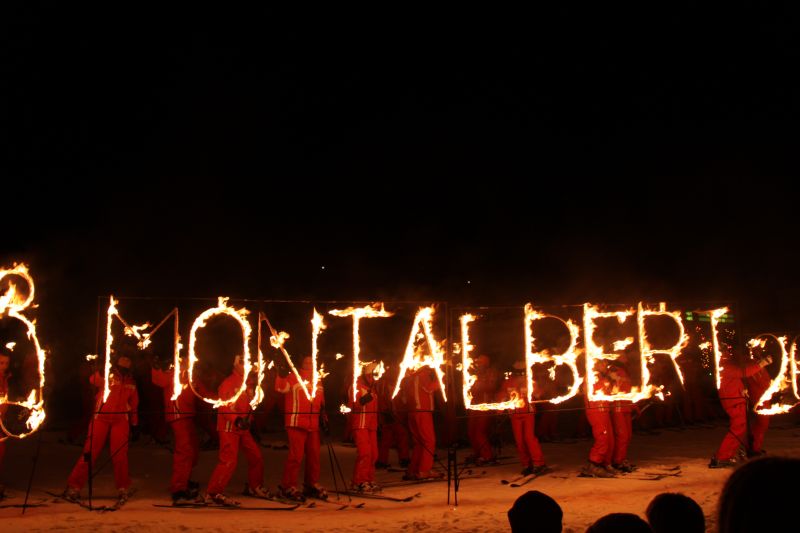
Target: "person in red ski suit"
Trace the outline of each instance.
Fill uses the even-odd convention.
[[[154,366],[151,370],[151,379],[153,384],[163,389],[163,397],[166,421],[172,429],[174,437],[173,468],[169,489],[174,501],[189,500],[197,497],[199,487],[197,483],[190,481],[192,469],[197,465],[199,453],[199,441],[194,422],[196,411],[196,397],[188,383],[188,373],[185,367],[185,361],[181,359],[180,382],[184,388],[176,400],[172,400],[174,381],[175,368],[169,368],[165,369]]]
[[[467,424],[468,436],[473,452],[470,461],[479,465],[496,460],[489,438],[489,430],[494,419],[491,413],[486,411],[477,411],[467,409]],[[475,360],[475,369],[476,379],[470,391],[473,404],[493,402],[497,394],[499,379],[496,369],[490,366],[490,360],[488,356],[482,355]]]
[[[8,382],[9,374],[8,370],[10,365],[10,356],[4,352],[0,352],[0,399],[7,398],[8,392]],[[0,432],[0,473],[2,470],[2,465],[6,447],[6,441],[8,436]],[[8,406],[0,404],[0,418],[4,415]],[[0,483],[0,499],[4,498],[4,487],[2,483]]]
[[[608,454],[602,464],[610,464],[612,468],[620,472],[629,473],[635,470],[636,466],[630,463],[626,457],[632,436],[632,411],[636,408],[630,400],[618,400],[612,402],[610,415],[613,432],[613,442],[609,447]],[[632,384],[629,374],[623,366],[628,359],[622,355],[618,360],[620,364],[608,364],[608,376],[611,381],[611,393],[630,393],[632,389]]]
[[[241,386],[243,380],[247,378],[247,388],[233,404],[219,406],[217,414],[217,428],[220,440],[219,460],[210,478],[205,499],[209,503],[224,505],[238,505],[238,503],[224,495],[224,491],[234,473],[237,464],[239,449],[243,452],[247,461],[247,483],[244,494],[265,498],[270,496],[263,486],[263,459],[261,451],[249,430],[252,417],[252,410],[250,403],[254,397],[257,380],[254,373],[244,376],[243,356],[236,356],[232,373],[219,385],[218,394],[220,399],[231,399]]]
[[[596,477],[612,477],[616,474],[611,467],[611,463],[614,451],[614,431],[611,412],[612,402],[603,400],[597,401],[588,401],[588,392],[585,396],[586,417],[591,427],[594,441],[589,453],[589,464],[581,471],[585,475]],[[595,392],[611,393],[613,386],[611,379],[608,375],[608,365],[606,360],[599,360],[594,363],[597,377],[594,387]]]
[[[307,496],[323,499],[327,499],[327,491],[319,484],[320,470],[320,414],[324,406],[324,391],[320,383],[313,399],[309,400],[303,390],[306,386],[310,395],[313,367],[312,357],[305,357],[299,373],[303,382],[298,381],[297,377],[290,372],[285,362],[278,363],[278,376],[276,380],[276,390],[284,395],[284,417],[289,445],[289,453],[278,492],[283,496],[298,501],[304,501]],[[297,481],[302,461],[305,456],[304,490],[300,492],[297,487]],[[322,421],[327,428],[327,418],[323,415]]]
[[[547,469],[541,446],[535,434],[535,405],[527,401],[527,379],[525,369],[525,363],[520,361],[514,364],[514,370],[503,382],[497,397],[498,401],[506,401],[513,397],[519,398],[525,405],[509,411],[511,420],[512,428],[520,462],[523,466],[522,475],[539,474]]]
[[[349,421],[357,452],[357,456],[352,481],[353,489],[359,492],[376,492],[381,489],[375,484],[375,465],[378,453],[377,428],[378,420],[378,401],[375,389],[376,382],[374,374],[378,366],[375,362],[363,366],[362,375],[357,378],[355,401],[351,401],[353,397],[352,389],[348,395],[351,411],[349,415]]]
[[[132,359],[125,355],[120,355],[113,366],[109,379],[109,397],[103,402],[105,380],[101,372],[95,372],[90,378],[90,383],[99,389],[96,398],[95,413],[90,425],[83,452],[68,478],[67,487],[64,494],[67,499],[78,500],[80,496],[80,491],[90,475],[89,464],[84,458],[90,454],[92,466],[95,464],[110,434],[110,453],[112,457],[114,476],[120,499],[126,499],[131,483],[128,467],[128,444],[131,427],[138,429],[138,396],[136,384],[131,374]]]
[[[770,416],[758,414],[753,411],[753,417],[750,427],[750,440],[748,448],[748,457],[754,457],[765,455],[763,444],[766,432],[769,426]],[[771,379],[764,367],[771,363],[772,358],[764,359],[764,364],[761,371],[745,379],[750,406],[754,410],[760,399],[769,387]]]
[[[733,356],[732,349],[729,344],[721,343],[721,348],[724,352],[720,362],[721,368],[719,396],[722,406],[730,418],[729,430],[725,435],[716,453],[712,458],[709,464],[709,468],[722,468],[735,466],[737,461],[735,456],[740,446],[748,449],[747,432],[747,398],[745,384],[745,380],[760,374],[765,374],[760,380],[770,380],[763,369],[773,361],[769,356],[757,362],[753,361],[749,362],[742,369]],[[757,423],[758,437],[754,430],[754,444],[757,440],[760,452],[766,428],[766,424]]]
[[[384,377],[376,383],[376,387],[378,399],[380,438],[376,468],[386,468],[390,467],[389,458],[389,451],[395,445],[397,449],[400,466],[406,468],[410,463],[410,456],[407,426],[408,422],[407,408],[404,401],[406,396],[400,392],[392,399],[397,373],[394,367],[389,369]]]
[[[435,405],[434,394],[441,388],[435,372],[431,367],[422,367],[407,372],[402,385],[408,410],[409,429],[413,440],[413,448],[410,465],[402,478],[411,480],[435,477],[442,477],[441,473],[432,470],[436,445],[436,438],[433,420],[433,413]]]

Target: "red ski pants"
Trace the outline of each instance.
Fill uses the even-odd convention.
[[[586,415],[590,425],[591,425],[594,442],[589,454],[589,460],[594,463],[605,465],[609,465],[613,454],[614,444],[614,435],[610,411],[606,409],[596,408],[589,407],[586,411]]]
[[[769,425],[770,417],[762,415],[756,415],[751,427],[752,446],[751,449],[755,452],[762,452],[764,437]]]
[[[365,482],[373,482],[375,475],[375,463],[377,459],[378,452],[377,433],[375,430],[354,428],[352,431],[354,439],[356,445],[357,455],[354,471],[353,480],[354,485]]]
[[[747,448],[747,430],[746,407],[745,402],[739,402],[733,405],[723,405],[730,419],[729,430],[725,435],[716,454],[717,460],[722,461],[730,460],[734,456],[740,445]],[[763,443],[763,433],[761,439]],[[764,431],[767,431],[765,426]]]
[[[468,412],[467,424],[468,436],[475,457],[490,461],[493,457],[493,451],[489,439],[489,429],[492,419],[492,417],[483,412],[476,413]]]
[[[110,452],[112,459],[115,482],[118,489],[126,489],[130,487],[131,481],[129,477],[128,462],[129,423],[126,417],[118,421],[111,422],[97,418],[90,423],[89,430],[85,444],[83,454],[79,459],[68,478],[68,486],[77,490],[81,489],[87,481],[89,474],[88,464],[84,459],[85,454],[91,452],[91,461],[94,468],[99,456],[110,434]]]
[[[302,460],[305,455],[305,461],[304,485],[313,486],[319,481],[320,473],[320,438],[319,431],[311,431],[290,427],[286,427],[289,443],[289,452],[281,483],[282,489],[288,489],[296,486]]]
[[[175,444],[173,456],[173,470],[169,490],[173,493],[187,490],[192,468],[197,465],[199,450],[199,441],[193,418],[182,418],[171,423],[172,430],[174,435]]]
[[[408,416],[409,427],[414,445],[410,465],[408,471],[411,475],[419,476],[428,474],[432,468],[434,463],[434,453],[436,444],[435,433],[433,422],[433,416],[431,412],[411,412]]]
[[[623,411],[612,410],[611,417],[614,433],[614,438],[613,451],[610,459],[612,464],[620,464],[627,459],[627,452],[631,441],[632,433],[632,419],[631,412],[627,410]]]
[[[383,463],[389,464],[389,453],[392,446],[396,446],[398,451],[399,460],[409,459],[409,449],[408,434],[406,429],[402,423],[396,422],[381,425],[381,435],[378,456],[378,460]]]
[[[211,495],[224,493],[226,487],[234,473],[238,462],[238,452],[241,448],[244,453],[248,464],[247,473],[249,487],[256,487],[263,486],[263,459],[260,449],[249,431],[234,432],[226,431],[219,431],[220,442],[219,461],[212,474],[206,491]]]
[[[512,430],[514,435],[516,445],[521,464],[526,467],[532,464],[538,466],[545,464],[543,453],[539,442],[535,435],[534,429],[535,423],[535,416],[532,412],[525,414],[517,414],[511,415]]]

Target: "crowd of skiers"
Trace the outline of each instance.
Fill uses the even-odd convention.
[[[274,389],[281,401],[289,452],[276,495],[264,486],[262,451],[251,430],[258,419],[251,407],[258,383],[255,372],[246,376],[243,359],[237,355],[231,373],[217,387],[217,397],[224,401],[233,398],[245,383],[244,392],[233,402],[218,406],[213,434],[218,441],[219,457],[203,496],[207,502],[225,505],[236,503],[225,493],[242,451],[247,462],[246,494],[259,497],[278,497],[301,502],[308,497],[327,498],[326,489],[320,485],[320,432],[329,430],[321,382],[315,394],[311,395],[312,359],[305,356],[296,375],[285,362],[277,364]],[[389,467],[389,450],[396,447],[406,480],[421,480],[443,476],[434,466],[436,445],[434,418],[441,383],[431,367],[407,370],[397,395],[393,391],[398,369],[392,369],[380,380],[378,364],[365,364],[353,390],[348,390],[348,433],[357,448],[351,490],[364,493],[381,491],[375,480],[376,468]],[[131,481],[128,471],[128,442],[139,431],[139,394],[134,376],[132,353],[122,352],[114,359],[108,382],[108,397],[104,399],[105,382],[101,373],[96,371],[87,378],[96,391],[83,452],[68,477],[65,498],[77,500],[89,477],[91,466],[109,441],[115,481],[121,500],[128,497]],[[172,430],[174,443],[173,462],[169,490],[175,503],[200,499],[200,484],[191,478],[199,457],[198,421],[202,404],[189,382],[185,360],[178,369],[152,358],[149,370],[152,384],[163,389],[164,420]],[[729,345],[723,343],[720,401],[730,419],[730,428],[708,466],[716,468],[735,465],[740,447],[752,455],[763,455],[763,440],[770,418],[758,415],[748,429],[748,397],[762,394],[770,380],[764,368],[772,361],[769,357],[743,365],[735,361]],[[471,389],[474,404],[497,402],[513,397],[521,399],[519,407],[507,411],[523,475],[544,473],[548,470],[535,427],[537,405],[546,405],[528,401],[525,362],[514,363],[514,370],[502,376],[485,354],[474,360],[475,381]],[[584,401],[585,413],[594,440],[582,475],[602,478],[635,469],[626,456],[632,434],[632,413],[638,408],[629,401]],[[467,460],[479,465],[497,462],[490,428],[498,413],[467,409],[467,434],[473,455]],[[598,361],[594,392],[629,392],[632,386],[622,357],[615,361]],[[0,351],[0,397],[7,395],[10,356]],[[172,399],[176,371],[183,387],[181,394]],[[0,468],[7,443],[0,440]],[[300,467],[305,459],[305,471],[299,484]]]

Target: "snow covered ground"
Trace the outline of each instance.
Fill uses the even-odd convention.
[[[721,422],[715,427],[695,427],[679,431],[665,428],[657,435],[635,434],[629,457],[643,467],[682,465],[682,476],[653,481],[625,479],[588,479],[576,477],[591,444],[589,440],[543,445],[548,463],[555,466],[555,471],[521,488],[511,488],[499,482],[517,474],[520,467],[516,463],[487,468],[486,478],[463,480],[457,508],[447,504],[446,482],[388,489],[385,493],[401,497],[421,491],[422,495],[407,504],[365,499],[365,508],[338,510],[333,505],[321,504],[315,508],[284,512],[236,511],[216,509],[165,509],[152,507],[156,503],[169,503],[166,489],[171,466],[170,452],[156,445],[135,443],[131,450],[131,474],[138,492],[120,512],[101,514],[87,511],[69,503],[53,503],[44,491],[60,491],[81,449],[59,443],[60,432],[42,432],[41,449],[29,501],[47,505],[28,509],[23,517],[19,508],[0,509],[1,532],[24,531],[243,531],[357,531],[361,533],[389,531],[453,531],[458,532],[509,531],[505,512],[523,491],[534,488],[555,497],[564,510],[564,531],[581,532],[598,517],[610,512],[631,512],[643,515],[648,502],[661,491],[680,491],[694,498],[705,510],[709,532],[714,530],[714,513],[720,490],[730,471],[707,469],[707,463],[726,429]],[[10,443],[0,477],[13,497],[1,504],[22,504],[38,437]],[[800,456],[800,428],[776,419],[767,436],[765,447],[772,454]],[[269,487],[277,485],[286,451],[265,449],[266,481]],[[110,503],[115,492],[110,464],[95,480],[96,503]],[[205,484],[216,459],[216,451],[204,451],[194,478]],[[339,445],[334,446],[347,476],[351,475],[355,449]],[[232,496],[243,488],[245,468],[243,456],[228,492]],[[326,450],[323,445],[323,484],[333,487]],[[379,472],[379,482],[401,477],[399,473]],[[271,503],[241,497],[245,505],[257,506]],[[504,455],[513,455],[512,448],[504,448]]]

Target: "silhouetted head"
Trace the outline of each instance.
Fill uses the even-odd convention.
[[[705,519],[702,509],[692,498],[680,493],[663,493],[656,496],[649,504],[646,511],[648,522],[655,533],[703,533],[705,529]]]
[[[627,513],[612,513],[604,516],[593,523],[586,531],[586,533],[652,533],[653,531],[647,522],[635,514]]]
[[[538,491],[529,491],[517,499],[507,513],[512,533],[526,533],[530,532],[545,533],[560,533],[562,529],[563,512],[557,502],[549,496]]]
[[[734,471],[728,479],[720,496],[718,512],[718,532],[723,533],[741,533],[775,531],[792,531],[797,529],[797,520],[793,513],[796,497],[793,491],[785,488],[795,486],[800,476],[800,459],[768,457],[749,461]]]

